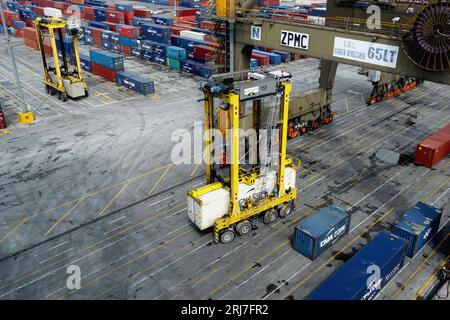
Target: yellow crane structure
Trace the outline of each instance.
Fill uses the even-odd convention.
[[[44,71],[44,82],[47,94],[57,95],[59,99],[65,102],[69,97],[73,99],[80,97],[84,97],[88,95],[87,87],[86,83],[83,79],[78,50],[78,37],[80,30],[78,26],[70,25],[66,19],[55,17],[40,17],[35,20],[35,24],[39,49],[41,54]],[[68,58],[63,41],[63,30],[65,30],[68,37],[73,42],[74,52],[74,63],[75,67],[72,72],[69,68]],[[53,60],[53,65],[51,66],[47,59],[44,48],[44,34],[48,34],[52,50]],[[60,48],[57,47],[56,40],[58,36],[60,43]]]
[[[269,72],[252,73],[247,72],[217,75],[200,85],[204,95],[204,116],[206,177],[207,185],[188,192],[188,217],[202,230],[213,227],[214,242],[230,243],[237,235],[244,235],[252,230],[254,218],[261,215],[266,225],[275,222],[278,217],[283,218],[292,214],[297,193],[295,186],[295,167],[291,159],[286,159],[287,132],[289,105],[289,96],[292,86],[289,80]],[[262,100],[266,98],[275,98],[264,113],[270,128],[277,129],[278,145],[276,164],[270,162],[270,141],[270,137],[262,142],[260,135],[255,144],[240,149],[242,134],[240,127],[240,119],[244,119],[245,113],[242,108],[250,102],[253,106],[253,115],[260,115],[259,119],[253,117],[253,128],[258,132],[261,128]],[[219,147],[213,136],[214,129],[227,132],[223,140],[227,140],[229,155],[228,160],[223,166],[227,168],[221,171],[217,166],[215,154]],[[257,160],[245,169],[242,158],[242,150],[246,155],[252,147],[258,149]],[[220,124],[212,114],[224,112],[227,118],[226,125]],[[266,170],[269,166],[276,169],[272,171]]]

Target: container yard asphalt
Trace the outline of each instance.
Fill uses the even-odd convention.
[[[213,244],[210,232],[201,233],[187,219],[186,191],[204,183],[203,165],[171,164],[170,155],[175,142],[169,139],[176,129],[192,129],[195,121],[201,121],[203,113],[198,78],[127,57],[125,69],[141,73],[155,82],[156,93],[145,97],[93,75],[86,75],[90,96],[85,99],[63,103],[45,93],[42,86],[39,55],[16,40],[15,50],[26,99],[38,117],[35,126],[23,126],[16,121],[17,104],[13,76],[7,55],[0,55],[0,94],[11,132],[0,138],[0,299],[302,299],[381,230],[389,230],[394,222],[419,200],[444,209],[439,233],[412,259],[407,258],[405,266],[379,295],[378,299],[400,299],[421,298],[435,281],[435,271],[448,255],[450,246],[449,159],[445,159],[432,170],[414,165],[409,157],[400,165],[391,160],[400,152],[413,153],[417,142],[449,122],[450,92],[446,86],[427,82],[402,96],[370,106],[364,105],[372,85],[355,68],[340,64],[335,84],[333,110],[338,113],[333,123],[305,136],[288,141],[288,156],[302,161],[297,184],[299,195],[294,215],[269,227],[260,222],[259,228],[229,244]],[[294,251],[290,243],[296,223],[331,202],[351,213],[350,232],[313,262]],[[283,66],[294,75],[293,86],[294,93],[314,88],[318,80],[318,60],[306,59]],[[77,265],[81,272],[81,290],[71,290],[66,288],[67,266]],[[4,50],[4,39],[0,38],[0,44]]]

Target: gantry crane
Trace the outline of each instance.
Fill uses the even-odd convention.
[[[291,159],[286,159],[287,129],[291,83],[282,73],[272,72],[251,73],[247,71],[215,76],[200,85],[204,95],[205,156],[207,185],[188,192],[188,217],[202,230],[213,227],[215,242],[229,243],[235,238],[235,234],[244,235],[250,232],[257,216],[262,215],[266,224],[271,224],[279,217],[284,218],[292,213],[297,193],[295,185],[295,166]],[[242,143],[243,133],[240,129],[240,121],[249,121],[255,132],[254,139],[246,143]],[[227,145],[226,162],[216,161],[222,145]],[[252,113],[246,110],[249,103],[253,106]],[[223,132],[220,140],[214,133]],[[221,113],[225,120],[219,120]],[[253,161],[244,160],[252,157]],[[251,114],[251,118],[245,116]]]
[[[53,95],[57,94],[58,98],[63,101],[67,101],[68,97],[73,98],[84,97],[88,95],[87,87],[86,83],[83,79],[82,71],[79,58],[78,47],[78,37],[81,31],[77,25],[70,24],[66,19],[55,17],[38,17],[35,21],[36,30],[39,49],[41,53],[44,72],[44,80],[45,88],[47,93]],[[74,70],[70,71],[68,59],[63,39],[63,31],[64,29],[68,39],[73,43],[74,53]],[[48,34],[52,50],[53,60],[53,64],[51,67],[47,59],[44,48],[44,34]],[[59,58],[58,49],[56,42],[56,37],[58,36],[60,44],[59,49],[61,56]]]
[[[371,14],[366,8],[355,7],[356,0],[332,0],[327,1],[326,16],[323,23],[304,20],[301,15],[281,10],[270,9],[272,16],[256,7],[256,0],[239,1],[231,0],[221,0],[216,2],[216,11],[208,16],[219,26],[225,25],[226,35],[221,42],[226,55],[226,71],[248,70],[252,50],[255,46],[290,52],[321,59],[319,87],[317,91],[312,93],[310,99],[312,105],[322,105],[321,110],[326,110],[331,103],[332,91],[338,63],[353,65],[381,72],[378,81],[373,81],[374,89],[368,103],[371,104],[385,98],[392,97],[411,89],[424,80],[446,84],[450,84],[450,41],[449,36],[450,4],[444,0],[398,2],[394,0],[370,0],[369,5],[377,5],[382,9],[380,25],[374,30],[367,22]]]

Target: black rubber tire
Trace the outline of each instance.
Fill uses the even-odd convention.
[[[232,229],[228,229],[224,231],[220,234],[220,241],[225,244],[229,243],[233,241],[235,237],[235,233]]]
[[[279,211],[279,215],[281,218],[285,218],[291,216],[293,212],[293,204],[291,200],[290,202],[284,203],[282,207],[281,207]]]
[[[269,209],[264,215],[264,223],[268,225],[273,224],[277,219],[277,214],[276,210],[272,209]]]
[[[50,87],[50,94],[53,96],[57,93],[56,89],[55,89],[52,87]]]
[[[88,90],[85,90],[85,97],[89,97],[89,93]]]
[[[238,235],[243,236],[247,234],[251,231],[252,227],[250,222],[248,221],[240,221],[236,226],[236,231]]]
[[[63,102],[67,102],[68,100],[68,98],[66,94],[62,94],[62,100]]]

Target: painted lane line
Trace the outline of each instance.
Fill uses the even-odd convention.
[[[127,222],[112,229],[103,233],[105,235],[107,235],[115,231],[119,230],[119,229],[124,227],[130,224],[132,222],[130,221]]]
[[[446,191],[441,194],[431,205],[434,206],[434,204],[442,198],[450,189],[450,187],[446,189]]]
[[[373,194],[383,187],[385,185],[390,182],[399,175],[405,171],[409,167],[406,167],[400,171],[396,174],[387,180],[375,189],[362,198],[358,201],[346,209],[347,212],[351,210],[360,203]]]
[[[283,286],[285,286],[285,283],[288,282],[294,278],[299,274],[311,264],[311,262],[309,262],[299,270],[286,280],[286,282],[278,285],[278,286],[264,297],[263,296],[262,300],[265,300],[269,298],[273,293],[277,291]]]
[[[274,260],[263,268],[261,269],[250,277],[246,279],[246,280],[242,282],[233,289],[222,296],[218,299],[223,299],[230,294],[240,288],[244,285],[249,281],[265,270],[276,262],[287,254],[291,252],[291,249],[288,249],[288,250]]]
[[[168,199],[172,197],[174,195],[171,195],[167,196],[159,200],[148,205],[148,207],[150,207],[163,201]]]
[[[96,253],[97,252],[102,250],[113,245],[118,242],[128,237],[130,235],[127,235],[117,240],[95,250],[87,254],[68,263],[43,275],[37,278],[31,280],[7,292],[0,295],[0,298],[6,296],[19,290],[32,284],[53,274],[57,272],[58,271],[62,270],[75,263]]]
[[[156,297],[152,298],[152,300],[156,300],[163,296],[164,295],[169,293],[174,289],[187,281],[191,280],[193,278],[204,271],[224,258],[233,253],[247,244],[249,242],[244,242],[238,246],[221,257],[217,258],[212,262],[208,264],[208,265],[201,269],[196,272],[170,288],[165,292]]]
[[[70,241],[66,240],[68,241],[65,241],[61,243],[51,247],[43,251],[38,254],[33,255],[35,256],[35,257],[40,254],[46,253],[52,250],[64,245],[68,243]]]
[[[123,216],[121,217],[116,219],[109,222],[108,223],[108,224],[112,224],[125,218],[127,216]]]
[[[46,259],[39,262],[39,264],[42,264],[57,257],[62,255],[74,249],[72,246],[71,248],[69,248],[51,257]]]
[[[187,226],[191,225],[191,223],[187,223],[177,228],[161,237],[148,243],[132,251],[121,257],[117,260],[118,262],[131,255],[157,242],[159,242],[164,238],[172,234],[177,232],[183,228],[187,227]]]

